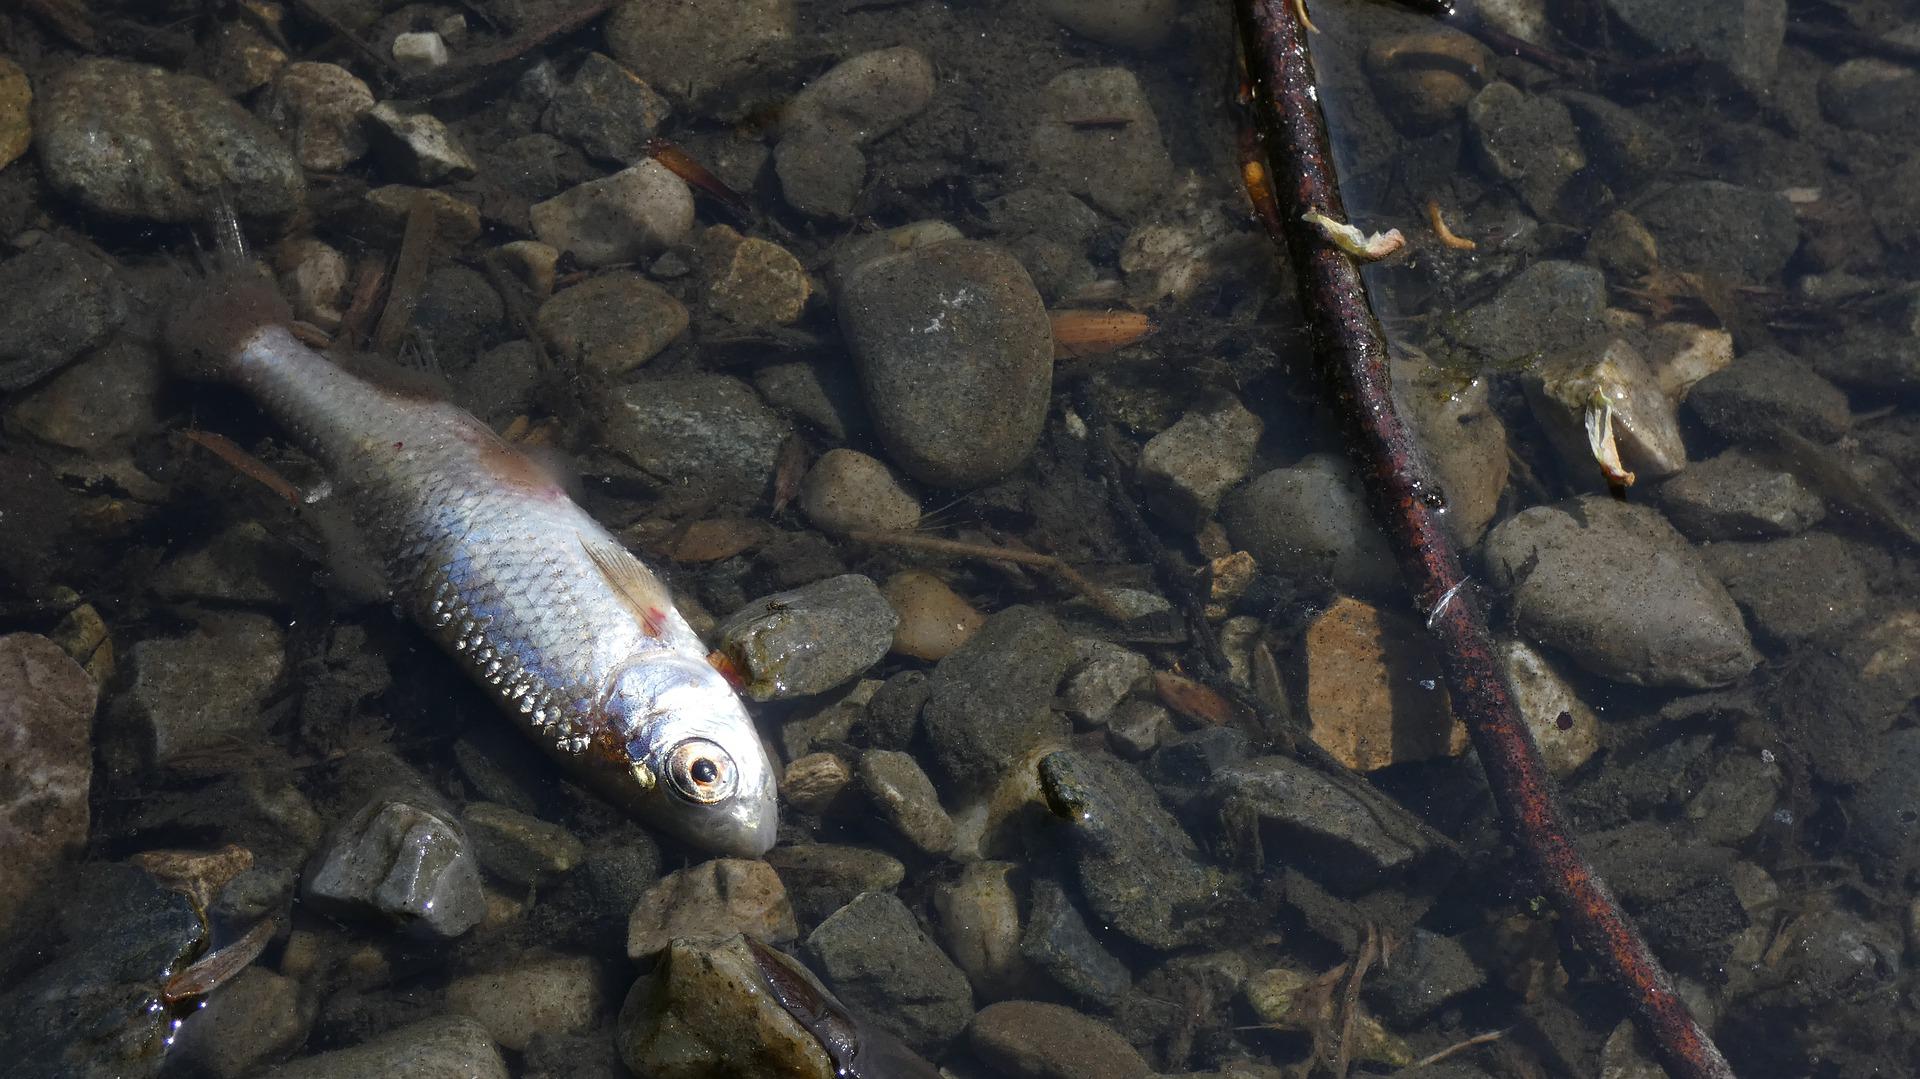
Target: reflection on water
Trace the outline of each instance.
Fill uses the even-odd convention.
[[[1453,1049],[1421,1075],[1631,1075],[1650,1067],[1619,1002],[1567,948],[1508,848],[1320,388],[1297,302],[1240,189],[1241,107],[1229,11],[1164,1],[798,4],[784,0],[418,5],[349,0],[235,7],[37,0],[0,18],[0,279],[9,309],[0,333],[0,967],[8,970],[0,1075],[105,1075],[388,1074],[405,1058],[458,1075],[921,1075],[990,1076],[1385,1074]],[[1905,967],[1916,928],[1920,590],[1912,572],[1914,424],[1916,14],[1900,3],[1506,2],[1445,22],[1395,7],[1320,0],[1312,40],[1353,224],[1409,241],[1367,275],[1395,350],[1396,399],[1420,437],[1527,714],[1586,846],[1744,1076],[1904,1074],[1916,1052]],[[164,362],[157,327],[189,296],[222,199],[289,302],[300,332],[409,394],[450,398],[565,475],[580,502],[673,586],[677,606],[746,686],[781,781],[781,842],[762,859],[711,860],[586,792],[389,602],[342,483],[250,397]],[[183,966],[271,918],[273,940],[245,971]],[[163,1056],[170,986],[222,979]]]

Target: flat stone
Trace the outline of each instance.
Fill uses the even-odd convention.
[[[1726,684],[1745,676],[1758,660],[1734,602],[1683,538],[1654,509],[1617,503],[1602,495],[1522,511],[1495,528],[1484,543],[1485,560],[1496,587],[1511,590],[1519,629],[1530,638],[1557,649],[1588,670],[1629,684],[1703,689]]]
[[[666,487],[693,487],[713,495],[720,504],[758,502],[771,485],[781,447],[791,428],[767,408],[750,386],[733,377],[703,372],[642,378],[622,384],[597,402],[599,427],[604,442],[615,455]]]
[[[229,747],[233,739],[255,739],[265,731],[261,709],[285,667],[284,639],[277,620],[261,615],[237,613],[207,613],[194,630],[182,637],[140,640],[127,651],[133,680],[115,706],[131,722],[133,743],[127,766],[143,765],[168,770],[189,770],[206,766],[202,755]]]
[[[1460,755],[1467,747],[1466,729],[1451,713],[1430,639],[1417,625],[1353,598],[1341,597],[1309,624],[1305,637],[1309,737],[1348,768],[1365,773],[1393,765]]]
[[[1571,116],[1564,104],[1551,97],[1531,95],[1505,82],[1493,82],[1480,91],[1468,106],[1467,115],[1480,155],[1492,172],[1512,186],[1535,214],[1551,219],[1559,218],[1562,198],[1571,179],[1588,164]]]
[[[1510,474],[1507,428],[1491,404],[1489,378],[1476,377],[1464,382],[1462,372],[1444,367],[1411,350],[1396,355],[1391,362],[1393,402],[1414,432],[1445,498],[1444,523],[1462,547],[1476,543],[1496,514]]]
[[[743,330],[764,329],[790,324],[802,317],[813,290],[804,267],[792,253],[775,243],[758,237],[745,237],[728,225],[714,225],[700,235],[697,260],[707,284],[703,299],[708,311],[721,320]]]
[[[1154,1073],[1127,1040],[1106,1025],[1061,1005],[1030,1001],[1009,1001],[989,1006],[978,1014],[970,1029],[970,1041],[976,1053],[1002,1074],[1027,1079],[1148,1079]]]
[[[1495,655],[1505,672],[1519,710],[1551,773],[1561,778],[1573,773],[1596,753],[1600,744],[1599,720],[1550,660],[1522,641],[1511,640],[1495,643]]]
[[[841,844],[802,843],[775,847],[765,858],[781,876],[801,923],[816,924],[863,893],[888,892],[904,882],[906,868],[898,859],[877,850]]]
[[[485,1027],[471,1018],[449,1014],[398,1028],[358,1045],[304,1058],[265,1073],[272,1079],[356,1079],[376,1075],[400,1079],[508,1079],[510,1072]]]
[[[936,1056],[966,1028],[974,1013],[971,987],[962,971],[924,934],[905,904],[889,893],[869,891],[828,917],[806,938],[805,949],[824,978],[832,983],[846,1005],[925,1055]]]
[[[1273,857],[1286,857],[1283,852],[1303,848],[1338,853],[1315,858],[1316,878],[1342,891],[1377,888],[1381,876],[1403,874],[1418,868],[1438,853],[1425,836],[1396,821],[1383,819],[1377,810],[1316,769],[1287,757],[1263,756],[1218,770],[1204,798],[1223,823],[1237,821],[1259,828],[1262,847]]]
[[[846,59],[812,81],[789,101],[781,116],[783,139],[791,132],[806,132],[812,138],[824,135],[860,146],[886,135],[923,110],[931,99],[936,85],[932,62],[921,52],[909,46],[899,46],[863,53]]]
[[[1209,407],[1188,412],[1172,426],[1155,435],[1142,449],[1139,460],[1139,478],[1148,507],[1170,522],[1194,531],[1211,518],[1222,497],[1245,477],[1265,425],[1234,398],[1228,397]]]
[[[1635,203],[1632,208],[1657,241],[1664,262],[1669,269],[1712,276],[1735,282],[1762,284],[1775,282],[1800,243],[1800,228],[1791,204],[1779,194],[1717,181],[1695,181],[1667,187]]]
[[[523,1053],[535,1039],[589,1030],[599,1021],[603,1004],[599,987],[600,973],[593,960],[585,956],[531,957],[500,968],[453,978],[446,986],[447,1010],[477,1020],[501,1047]]]
[[[43,378],[105,342],[126,317],[126,306],[114,268],[79,248],[57,240],[46,239],[0,264],[0,293],[8,296],[8,316],[0,325],[0,391],[17,391]]]
[[[1083,638],[1075,641],[1076,665],[1061,688],[1060,696],[1069,714],[1084,724],[1096,725],[1102,723],[1126,695],[1151,674],[1151,665],[1145,657],[1130,649],[1097,639]]]
[[[86,842],[90,816],[88,802],[92,769],[92,721],[99,690],[93,678],[53,641],[33,633],[0,635],[0,859],[10,870],[0,877],[0,931],[8,926],[23,903],[50,878],[58,864],[77,854]]]
[[[36,110],[36,142],[47,181],[59,194],[95,212],[116,218],[173,223],[199,223],[210,219],[217,204],[227,199],[243,217],[285,218],[304,201],[305,180],[298,161],[273,132],[205,79],[118,60],[85,58],[61,69],[47,82]]]
[[[1787,0],[1738,0],[1726,3],[1700,4],[1676,4],[1660,0],[1607,0],[1606,5],[1629,30],[1660,52],[1698,51],[1708,62],[1729,73],[1739,85],[1757,95],[1767,90],[1774,78],[1785,33]]]
[[[1044,974],[1079,1001],[1104,1010],[1115,1009],[1133,986],[1130,970],[1093,936],[1081,912],[1074,905],[1061,884],[1049,877],[1038,877],[1031,883],[1029,916],[1020,940],[1020,954],[1032,968]]]
[[[1688,396],[1689,407],[1710,429],[1730,440],[1768,445],[1776,441],[1775,428],[1783,427],[1815,442],[1832,442],[1852,426],[1847,396],[1796,357],[1776,349],[1759,349],[1740,355],[1730,367],[1699,382]]]
[[[1225,502],[1220,516],[1235,547],[1247,551],[1266,570],[1300,577],[1325,573],[1340,590],[1362,594],[1376,594],[1398,583],[1397,571],[1386,542],[1365,503],[1356,473],[1343,454],[1312,454],[1292,466],[1263,473],[1234,492]]]
[[[696,111],[726,119],[743,117],[761,105],[791,95],[791,84],[776,92],[786,71],[783,58],[799,30],[795,0],[729,0],[691,5],[678,0],[626,0],[609,15],[604,30],[610,53],[631,71],[658,90]]]
[[[1774,468],[1737,449],[1730,449],[1661,484],[1656,493],[1661,509],[1678,530],[1697,541],[1756,539],[1792,535],[1805,531],[1826,516],[1824,500],[1792,473]]]
[[[1910,117],[1920,108],[1920,78],[1909,67],[1874,57],[1858,57],[1841,62],[1823,75],[1818,85],[1822,114],[1842,127],[1879,134],[1894,134],[1904,130]]]
[[[1480,362],[1492,366],[1505,366],[1532,361],[1577,347],[1606,331],[1601,315],[1606,305],[1606,277],[1596,268],[1578,263],[1544,259],[1529,266],[1504,284],[1493,300],[1468,310],[1443,331],[1457,345]]]
[[[577,837],[563,827],[509,807],[489,802],[470,802],[463,810],[460,818],[483,867],[501,879],[527,888],[568,873],[585,859],[585,847]]]
[[[1199,860],[1197,847],[1135,768],[1102,753],[1059,751],[1047,755],[1040,763],[1041,784],[1050,808],[1069,822],[1065,837],[1084,896],[1103,924],[1150,948],[1167,949],[1190,943],[1218,928],[1207,912],[1221,897],[1221,881]]]
[[[620,270],[602,273],[557,293],[541,306],[535,318],[540,335],[555,357],[601,377],[619,377],[645,364],[685,332],[691,319],[687,310],[675,297],[636,272]]]
[[[376,149],[406,182],[430,185],[471,178],[478,172],[474,161],[457,143],[452,133],[442,121],[428,113],[403,113],[390,103],[382,102],[367,112],[367,128]]]
[[[11,406],[7,424],[41,441],[101,458],[116,454],[158,426],[162,373],[160,358],[150,346],[121,334],[21,397]]]
[[[794,760],[787,765],[779,785],[780,793],[787,803],[804,813],[821,814],[826,812],[852,784],[854,774],[844,759],[835,753],[820,751],[807,754]]]
[[[884,657],[890,648],[899,618],[870,578],[849,573],[790,591],[755,599],[722,623],[717,632],[720,648],[736,662],[746,680],[745,695],[760,702],[822,693],[859,676]]]
[[[775,869],[764,861],[723,858],[711,860],[668,874],[646,890],[629,916],[627,948],[629,958],[640,959],[660,953],[676,938],[718,939],[745,932],[771,943],[792,942],[799,933],[785,887]]]
[[[1145,213],[1164,197],[1172,183],[1173,170],[1153,108],[1134,74],[1122,66],[1070,70],[1054,77],[1033,101],[1034,126],[1028,140],[1028,156],[1037,175],[1089,200],[1116,217],[1129,218]],[[1089,117],[1103,121],[1095,126],[1082,123]]]
[[[1073,656],[1069,643],[1055,619],[1037,608],[1015,606],[992,615],[972,638],[937,664],[930,680],[931,695],[921,714],[936,773],[960,789],[981,790],[994,786],[1015,764],[1041,745],[1064,741],[1070,724],[1050,710],[1056,689]]]
[[[1827,532],[1810,532],[1799,536],[1762,542],[1722,542],[1701,547],[1702,555],[1763,638],[1795,646],[1841,629],[1862,617],[1873,595],[1865,572],[1845,541]]]
[[[931,781],[911,754],[893,750],[869,749],[861,755],[857,767],[860,783],[882,818],[923,853],[936,856],[944,854],[951,848],[954,838],[954,823],[941,804]]]
[[[1417,136],[1458,121],[1481,88],[1493,66],[1491,55],[1475,38],[1451,27],[1435,26],[1429,29],[1376,37],[1366,46],[1365,61],[1372,86],[1384,112],[1403,133]]]

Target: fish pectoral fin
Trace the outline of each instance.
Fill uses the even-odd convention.
[[[640,624],[648,636],[658,638],[664,634],[666,626],[667,595],[657,579],[630,551],[612,540],[597,540],[582,536],[579,541],[589,559]]]

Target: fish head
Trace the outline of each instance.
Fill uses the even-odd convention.
[[[721,674],[703,661],[664,652],[627,665],[615,684],[604,709],[623,742],[628,798],[651,823],[699,847],[725,855],[759,857],[775,844],[778,812],[774,771],[758,733],[741,700]]]

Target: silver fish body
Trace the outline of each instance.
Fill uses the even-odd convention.
[[[241,284],[220,289],[176,319],[168,338],[176,359],[197,376],[222,378],[245,389],[326,467],[365,542],[381,560],[394,601],[483,686],[541,747],[589,784],[658,827],[715,852],[757,857],[774,844],[777,808],[773,769],[743,704],[654,575],[565,493],[548,473],[457,405],[361,379],[295,339],[261,285]]]

